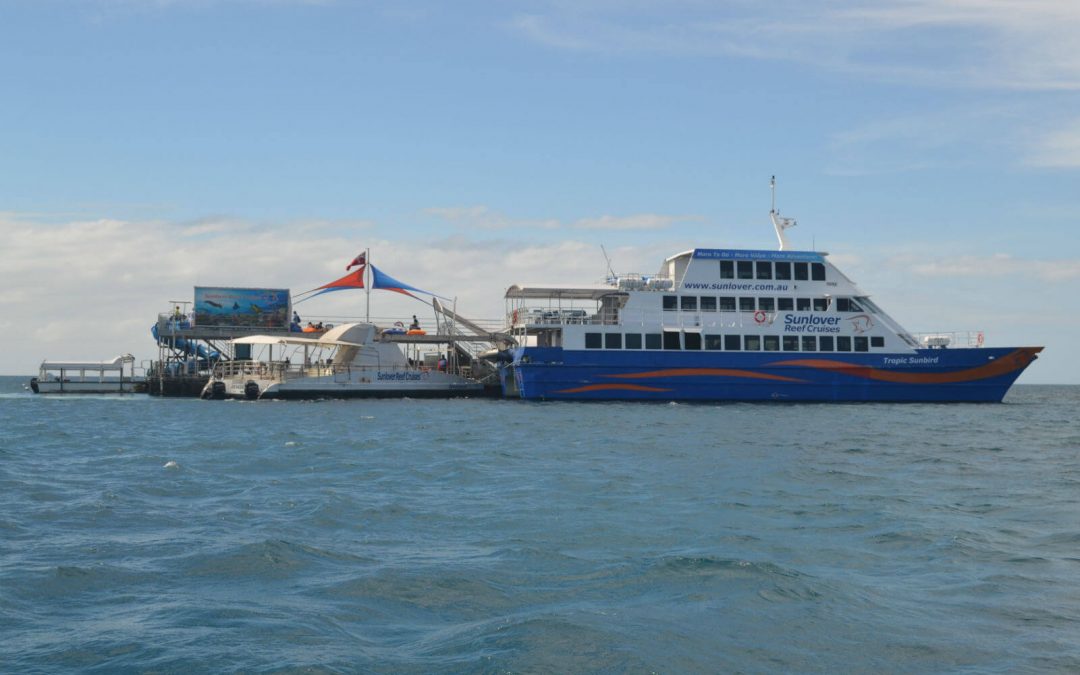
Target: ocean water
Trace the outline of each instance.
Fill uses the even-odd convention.
[[[1080,387],[1018,386],[1001,405],[693,405],[529,403],[491,400],[415,401],[218,402],[127,397],[36,397],[22,391],[23,378],[0,378],[0,671],[17,673],[362,672],[444,673],[1080,672]]]

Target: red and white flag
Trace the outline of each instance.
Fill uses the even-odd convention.
[[[351,261],[346,268],[346,272],[355,266],[362,266],[366,264],[365,253],[362,252]]]

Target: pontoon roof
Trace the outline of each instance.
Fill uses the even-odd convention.
[[[82,369],[121,370],[125,363],[130,363],[134,361],[134,357],[129,354],[118,356],[113,359],[104,361],[56,361],[46,360],[41,365],[42,368],[51,369]]]
[[[585,286],[569,287],[550,284],[516,284],[508,288],[505,298],[554,298],[576,300],[596,300],[620,291],[616,287],[601,284]]]
[[[286,337],[263,335],[254,335],[238,338],[231,341],[235,344],[268,345],[304,345],[321,347],[344,346],[364,346],[360,343],[321,339],[313,338]]]

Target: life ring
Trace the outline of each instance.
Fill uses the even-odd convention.
[[[767,320],[767,315],[765,311],[761,310],[757,310],[754,314],[754,319],[757,324],[764,324]]]

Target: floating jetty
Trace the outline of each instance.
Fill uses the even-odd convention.
[[[180,307],[191,303],[173,301],[174,311],[159,314],[150,331],[158,347],[157,358],[146,368],[146,390],[150,395],[168,397],[199,397],[217,373],[242,372],[257,361],[251,349],[260,344],[301,342],[305,339],[317,340],[335,327],[331,324],[320,324],[321,328],[307,330],[296,322],[279,320],[292,314],[290,305],[285,305],[286,311],[269,311],[266,307],[254,312],[255,320],[238,310],[232,314],[222,313],[223,319],[198,311],[198,299],[192,312]],[[508,336],[487,330],[478,323],[463,317],[433,298],[436,332],[406,331],[402,321],[391,321],[390,327],[378,329],[374,338],[378,343],[398,343],[411,362],[442,369],[444,373],[465,378],[479,386],[470,389],[470,396],[501,396],[496,365],[480,356],[499,346],[505,347]],[[244,292],[250,295],[258,289],[214,289],[220,295],[227,291]],[[196,287],[196,299],[200,294]]]

